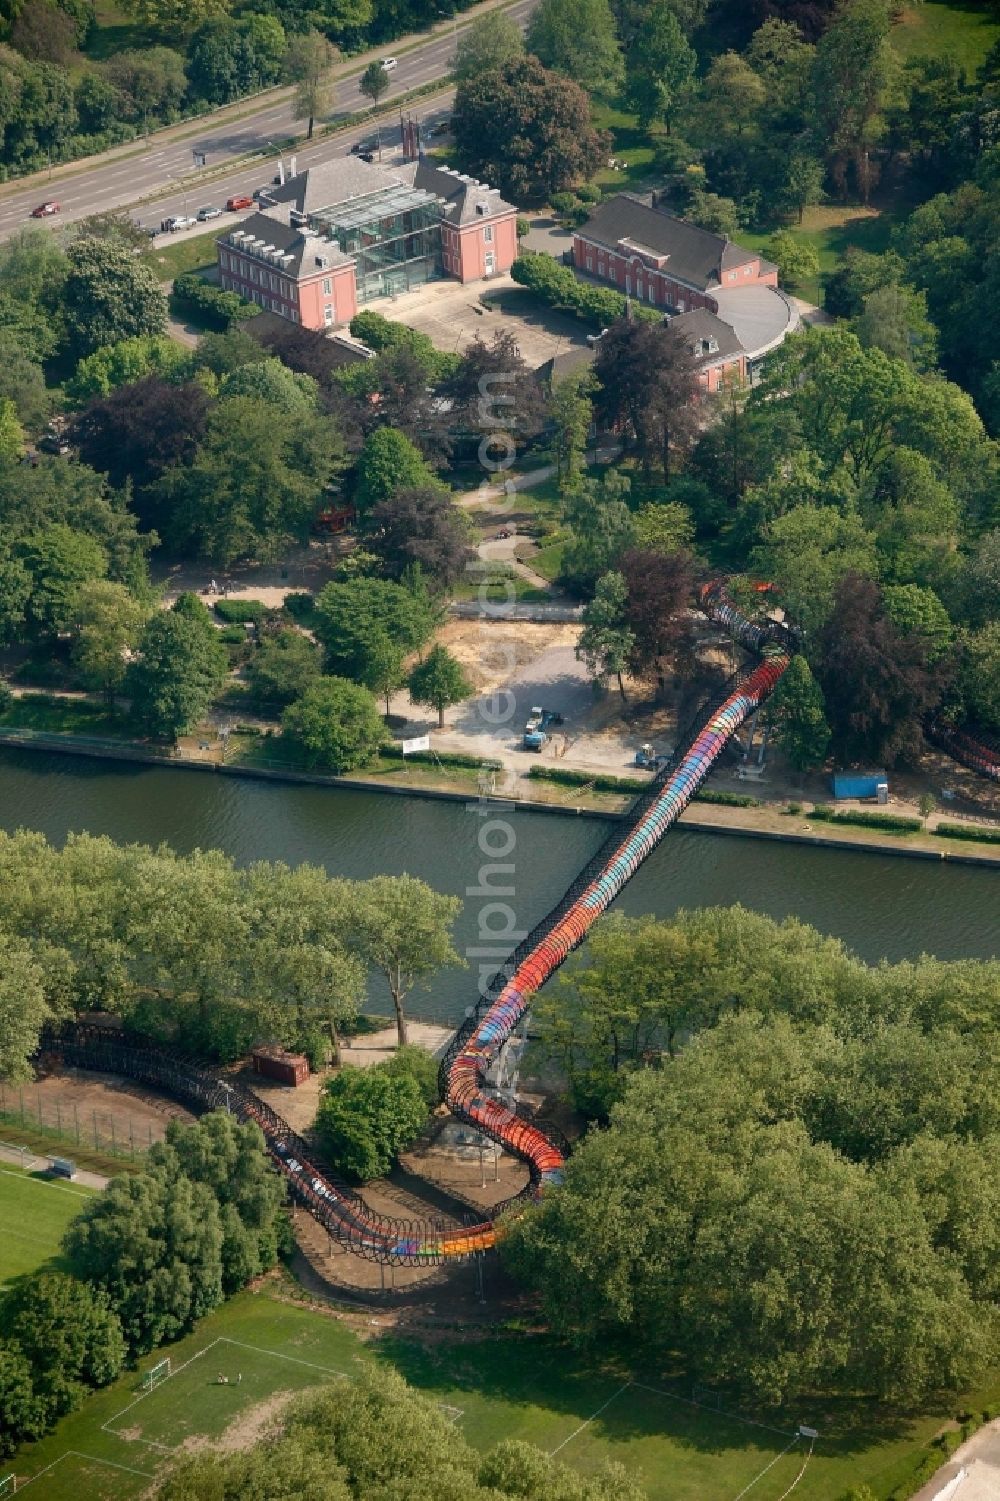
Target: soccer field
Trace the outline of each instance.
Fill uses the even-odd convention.
[[[0,1163],[0,1288],[26,1272],[30,1272],[58,1253],[61,1240],[67,1226],[79,1212],[93,1192],[74,1183],[53,1181],[31,1175],[13,1166]]]

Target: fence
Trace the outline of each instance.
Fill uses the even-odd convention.
[[[43,1099],[40,1092],[0,1083],[0,1123],[52,1139],[53,1143],[73,1143],[110,1157],[133,1161],[155,1142],[164,1139],[164,1127],[147,1119],[138,1119],[126,1113],[112,1115],[106,1111],[79,1106],[76,1102]]]

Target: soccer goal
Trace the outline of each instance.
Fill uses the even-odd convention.
[[[16,1488],[16,1476],[12,1473],[4,1477],[0,1477],[0,1498],[6,1498],[14,1495]]]
[[[156,1364],[143,1376],[142,1387],[143,1392],[151,1391],[171,1374],[171,1362],[169,1356]]]

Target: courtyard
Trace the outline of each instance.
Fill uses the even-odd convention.
[[[586,328],[579,320],[544,307],[506,274],[486,281],[463,285],[451,280],[435,280],[416,290],[371,304],[376,310],[427,335],[441,352],[459,353],[478,337],[489,340],[499,331],[512,333],[528,366],[535,368],[575,347],[586,347]]]

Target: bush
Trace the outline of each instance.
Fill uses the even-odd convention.
[[[395,1075],[405,1075],[414,1079],[420,1087],[428,1108],[433,1109],[438,1103],[441,1097],[438,1081],[439,1065],[432,1055],[423,1048],[410,1044],[400,1045],[384,1065]]]
[[[355,1181],[364,1182],[386,1174],[399,1154],[417,1137],[428,1119],[428,1106],[422,1086],[407,1067],[393,1066],[392,1061],[364,1069],[347,1066],[326,1083],[315,1121],[316,1134],[332,1166]]]
[[[548,255],[522,250],[511,269],[512,278],[554,308],[574,314],[600,330],[625,316],[626,299],[623,294],[613,290],[578,280],[572,268],[561,264]],[[661,322],[663,313],[632,301],[632,316],[640,321]]]
[[[11,706],[14,700],[14,694],[5,678],[0,678],[0,714],[6,712]]]
[[[218,633],[219,639],[228,645],[238,645],[242,646],[246,644],[246,631],[244,626],[237,624],[231,624],[223,627]]]
[[[237,293],[226,291],[193,273],[185,273],[175,279],[171,299],[174,310],[205,327],[219,331],[228,330],[233,324],[258,314],[261,310],[256,304],[243,298]]]
[[[296,623],[307,625],[312,622],[315,611],[315,600],[313,595],[306,592],[295,592],[284,596],[283,608]]]
[[[990,843],[1000,843],[1000,830],[993,830],[974,825],[967,825],[947,823],[939,823],[931,832],[936,835],[969,841],[978,841]]]
[[[571,191],[555,192],[550,199],[550,206],[557,214],[564,215],[571,213],[577,205],[577,195]]]
[[[881,814],[864,810],[836,810],[825,804],[817,804],[808,816],[812,819],[832,823],[845,824],[876,829],[884,832],[899,833],[919,832],[923,826],[921,820],[897,815]]]
[[[795,816],[802,813],[802,804],[795,802],[790,802],[785,810],[787,815],[791,816]]]
[[[475,769],[494,766],[496,762],[487,758],[483,758],[464,753],[434,752],[419,752],[403,757],[401,746],[396,743],[390,743],[383,746],[380,751],[380,756],[385,759],[395,759],[426,764],[439,764]]]
[[[215,602],[214,610],[218,618],[229,624],[238,623],[259,623],[268,612],[268,608],[262,601],[254,599],[222,599]]]

